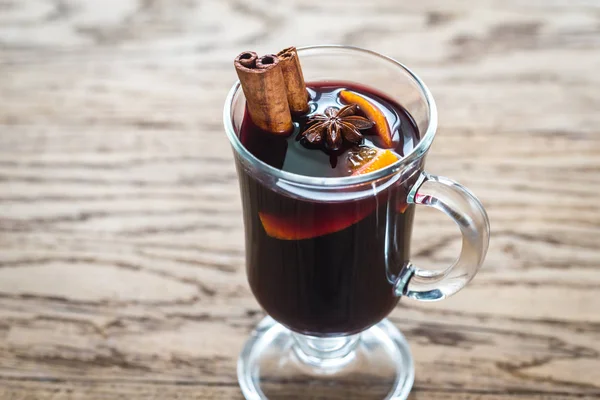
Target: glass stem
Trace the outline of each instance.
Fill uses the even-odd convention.
[[[345,365],[354,358],[354,351],[360,338],[360,334],[347,336],[329,337],[324,338],[304,335],[296,333],[292,333],[295,341],[294,348],[295,353],[302,362],[311,366],[323,368],[338,367]]]

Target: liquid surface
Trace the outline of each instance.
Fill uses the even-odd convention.
[[[348,159],[351,151],[356,151],[358,146],[345,142],[343,147],[334,153],[323,150],[321,146],[312,146],[301,138],[301,134],[306,128],[308,118],[315,114],[323,114],[328,107],[335,107],[339,109],[346,105],[339,99],[339,93],[343,90],[349,90],[365,97],[382,111],[386,118],[392,133],[393,149],[398,155],[403,156],[409,153],[414,147],[419,139],[418,131],[412,118],[403,107],[380,94],[376,94],[364,87],[355,84],[328,82],[306,84],[310,97],[311,112],[307,115],[293,117],[295,130],[290,135],[281,137],[262,131],[255,126],[246,114],[240,135],[241,142],[249,151],[262,161],[276,168],[289,172],[302,175],[321,177],[342,177],[351,175],[352,171],[349,167]],[[361,131],[364,137],[363,146],[379,148],[385,148],[375,128]],[[364,116],[359,109],[357,115]]]

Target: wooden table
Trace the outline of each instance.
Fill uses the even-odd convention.
[[[222,103],[235,75],[230,60],[243,49],[272,52],[286,46],[330,42],[367,47],[402,60],[423,77],[437,98],[442,123],[428,163],[430,171],[450,176],[470,187],[485,202],[492,224],[491,250],[479,275],[465,291],[444,302],[427,305],[404,299],[391,317],[411,342],[417,373],[412,399],[588,399],[600,397],[600,3],[591,0],[383,1],[154,0],[126,1],[0,0],[0,399],[240,399],[235,370],[236,358],[251,329],[264,315],[249,291],[244,272],[243,230],[237,182],[230,149],[221,124]],[[413,244],[417,262],[437,266],[452,261],[461,243],[455,227],[435,211],[419,210]]]

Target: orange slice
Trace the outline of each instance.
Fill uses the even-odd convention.
[[[303,210],[298,208],[295,213],[288,215],[281,215],[265,212],[259,212],[259,218],[266,233],[271,237],[282,240],[300,240],[313,238],[341,231],[364,219],[374,211],[378,204],[383,204],[388,200],[389,191],[384,191],[381,195],[360,201],[351,201],[340,203],[326,203],[316,204]],[[357,165],[352,175],[355,176],[369,173],[391,165],[400,158],[392,151],[371,148],[365,149],[375,151],[375,155],[365,150],[361,154],[365,157],[362,165]],[[404,213],[408,205],[404,202],[397,205],[398,212]]]
[[[376,155],[362,166],[354,171],[351,176],[361,175],[376,171],[383,168],[388,166],[399,160],[398,156],[389,150],[378,150]]]
[[[385,147],[388,148],[393,148],[392,136],[390,128],[386,118],[381,110],[365,97],[354,92],[343,90],[340,93],[340,98],[345,102],[351,104],[356,104],[360,109],[371,121],[375,123],[375,128]]]
[[[376,201],[368,201],[339,203],[338,204],[316,205],[312,212],[300,213],[287,216],[280,216],[263,212],[259,212],[259,217],[264,228],[267,234],[274,238],[284,240],[297,240],[308,239],[341,231],[360,221],[373,212],[376,206]]]

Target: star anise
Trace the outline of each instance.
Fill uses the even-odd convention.
[[[359,130],[369,129],[374,126],[374,123],[368,119],[360,116],[354,115],[357,109],[357,104],[350,104],[340,109],[333,107],[328,107],[323,114],[315,114],[309,118],[308,124],[313,124],[309,128],[302,132],[302,136],[311,144],[316,144],[321,143],[325,139],[327,146],[330,150],[338,150],[342,145],[344,139],[354,144],[361,144],[363,137]]]

